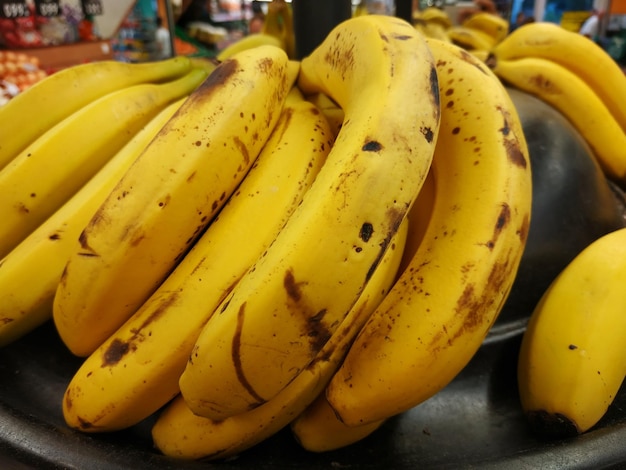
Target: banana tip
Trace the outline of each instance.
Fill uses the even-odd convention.
[[[542,410],[534,410],[526,413],[526,417],[533,433],[542,438],[551,440],[555,439],[570,438],[579,435],[580,431],[575,423],[568,417],[559,413],[552,413]]]

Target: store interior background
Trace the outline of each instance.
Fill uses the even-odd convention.
[[[156,18],[160,17],[171,36],[172,54],[211,57],[228,44],[248,33],[247,24],[253,13],[252,0],[16,0],[0,0],[0,51],[17,49],[39,58],[42,67],[51,71],[81,62],[111,58],[119,61],[140,62],[156,60]],[[626,62],[626,0],[492,0],[502,16],[513,22],[520,11],[538,21],[549,21],[575,31],[595,7],[607,13],[602,20],[601,37],[603,47],[610,49],[620,63]],[[35,12],[44,3],[56,4],[62,12],[71,7],[89,6],[97,14],[89,15],[73,27],[81,30],[87,21],[90,36],[86,38],[80,33],[62,44],[45,42],[45,37],[29,44],[28,38],[36,37],[36,28],[46,27],[50,30],[52,22],[61,23],[60,18],[45,18],[39,23],[34,21],[35,30],[21,32],[26,41],[18,47],[3,40],[3,28],[15,19],[7,18],[7,5],[26,4]],[[454,21],[459,10],[473,6],[473,0],[414,0],[414,9],[436,6],[445,9]],[[33,24],[21,17],[21,28],[32,29]],[[254,3],[265,12],[269,0]],[[360,0],[352,0],[352,5],[355,9]]]

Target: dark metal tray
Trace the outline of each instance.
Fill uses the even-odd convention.
[[[387,422],[377,431],[364,440],[346,448],[322,454],[309,453],[301,449],[287,429],[237,457],[224,462],[186,462],[165,458],[152,448],[150,437],[151,418],[126,431],[100,435],[87,435],[70,430],[64,425],[60,405],[64,389],[80,362],[63,347],[51,324],[47,324],[20,341],[0,351],[0,468],[7,470],[32,468],[43,469],[196,469],[219,468],[237,469],[250,468],[264,469],[381,468],[516,468],[521,469],[604,468],[617,467],[626,460],[626,390],[622,390],[599,425],[584,435],[570,440],[542,442],[530,433],[519,405],[515,374],[521,329],[495,328],[467,368],[445,389],[421,405]]]

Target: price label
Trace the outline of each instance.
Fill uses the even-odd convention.
[[[101,0],[82,0],[82,5],[83,13],[87,16],[98,16],[103,14],[103,6]]]
[[[60,0],[35,0],[36,11],[38,16],[45,17],[55,17],[61,15]]]
[[[30,14],[26,1],[8,0],[0,0],[0,17],[10,19],[30,16]]]

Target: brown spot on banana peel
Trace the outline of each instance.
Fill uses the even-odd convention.
[[[506,203],[502,203],[500,212],[496,220],[496,225],[495,223],[492,239],[487,242],[486,245],[492,251],[497,242],[498,237],[509,224],[511,219],[511,211],[510,206]]]
[[[197,88],[194,92],[189,95],[188,102],[202,102],[209,98],[214,93],[229,81],[230,77],[236,73],[239,67],[239,62],[234,58],[230,58],[219,64]],[[175,115],[182,111],[178,110]]]
[[[255,402],[250,404],[250,408],[252,409],[262,404],[266,401],[255,390],[247,379],[243,370],[243,366],[241,360],[241,337],[245,316],[245,311],[246,303],[244,302],[239,308],[237,316],[237,324],[235,334],[234,334],[231,346],[231,354],[233,363],[238,380]]]
[[[504,107],[499,106],[497,109],[503,115],[503,126],[498,130],[503,136],[504,144],[508,158],[515,165],[521,168],[526,169],[528,166],[527,158],[522,150],[520,141],[515,134],[511,134],[511,128],[509,124],[511,117],[508,110]]]

